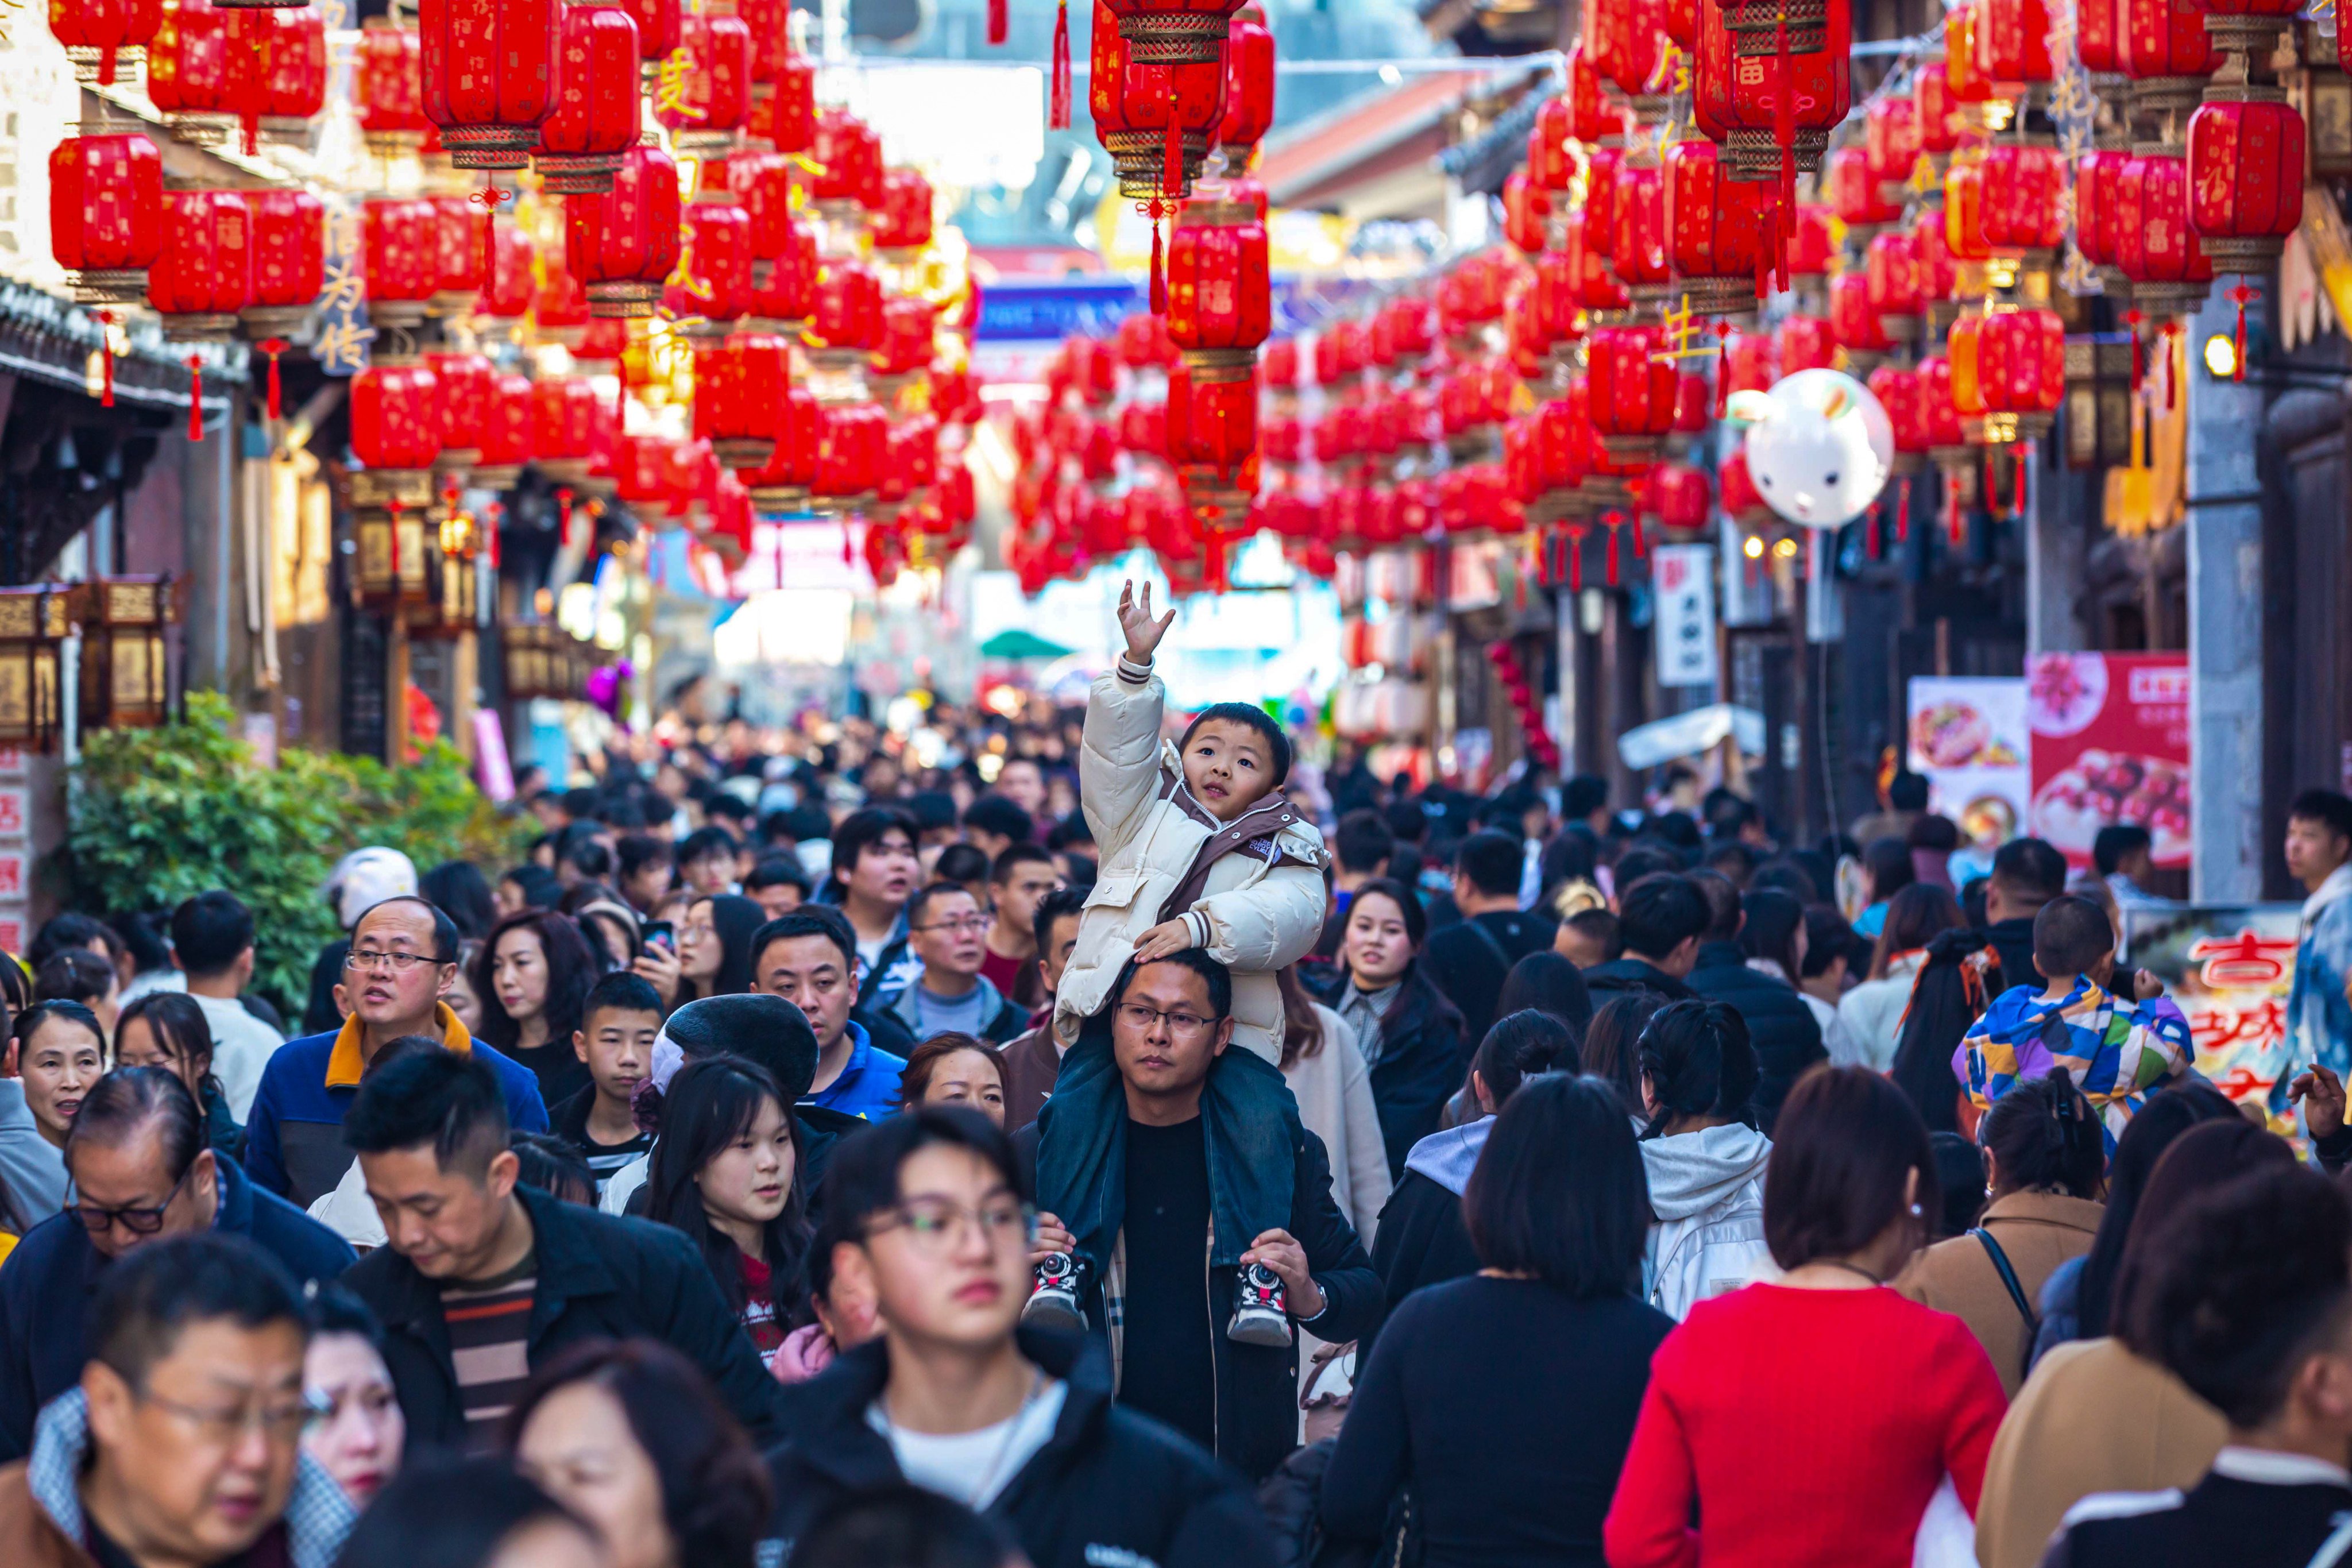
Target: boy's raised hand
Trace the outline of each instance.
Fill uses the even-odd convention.
[[[1150,585],[1148,580],[1142,586],[1138,599],[1136,584],[1130,580],[1124,584],[1118,609],[1118,620],[1127,643],[1127,658],[1137,666],[1150,666],[1155,651],[1176,615],[1172,608],[1156,620],[1151,612]]]

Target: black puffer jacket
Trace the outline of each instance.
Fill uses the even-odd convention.
[[[1753,1103],[1760,1129],[1769,1131],[1781,1100],[1800,1076],[1828,1058],[1819,1023],[1797,991],[1784,981],[1748,967],[1746,954],[1737,942],[1711,942],[1701,944],[1697,963],[1687,979],[1688,988],[1701,999],[1724,1003],[1739,1012],[1748,1027],[1759,1060],[1760,1074]]]
[[[1396,1005],[1383,1024],[1378,1058],[1369,1075],[1392,1181],[1402,1177],[1405,1159],[1416,1142],[1436,1131],[1445,1101],[1466,1082],[1469,1057],[1475,1042],[1469,1039],[1460,1014],[1428,983],[1415,984],[1415,973],[1409,970]],[[1297,973],[1317,999],[1335,1007],[1351,981],[1343,967],[1303,966]]]
[[[1009,1481],[985,1511],[1012,1535],[1034,1568],[1081,1568],[1148,1563],[1164,1568],[1260,1568],[1274,1558],[1274,1546],[1262,1516],[1235,1478],[1162,1424],[1114,1404],[1107,1349],[1099,1340],[1024,1329],[1018,1341],[1024,1356],[1068,1387],[1052,1437]],[[845,1494],[905,1479],[887,1440],[869,1425],[866,1415],[888,1381],[888,1343],[878,1340],[845,1353],[821,1375],[786,1392],[791,1440],[768,1455],[779,1503],[775,1531],[789,1544],[821,1510]]]

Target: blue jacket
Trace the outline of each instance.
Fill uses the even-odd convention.
[[[841,1074],[826,1088],[803,1097],[799,1103],[869,1120],[880,1120],[895,1113],[899,1104],[900,1082],[907,1060],[875,1047],[866,1028],[853,1020],[845,1026],[852,1044],[851,1055]]]
[[[245,1169],[257,1184],[305,1208],[336,1186],[353,1158],[342,1140],[341,1126],[361,1080],[360,1026],[353,1017],[338,1032],[291,1039],[271,1055],[251,1105],[246,1129]],[[514,1131],[545,1132],[550,1126],[536,1074],[471,1037],[445,1004],[436,1013],[445,1040],[452,1050],[468,1049],[482,1056],[497,1072],[505,1095],[509,1123]]]
[[[94,1247],[78,1216],[69,1210],[42,1222],[26,1235],[0,1269],[0,1458],[15,1459],[27,1455],[40,1406],[77,1384],[87,1358],[84,1333],[92,1297],[108,1259]],[[332,1280],[353,1262],[355,1254],[341,1237],[279,1198],[258,1189],[235,1163],[218,1156],[215,1230],[247,1237],[278,1258],[298,1282]]]

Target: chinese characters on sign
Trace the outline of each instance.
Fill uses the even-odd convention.
[[[1714,548],[1706,545],[1661,545],[1653,552],[1657,677],[1662,687],[1715,687],[1718,676],[1713,574]]]
[[[2072,653],[2042,655],[2030,661],[2027,672],[2027,713],[2032,733],[2032,796],[2028,830],[2061,849],[2074,868],[2088,867],[2096,831],[2112,823],[2134,823],[2148,829],[2158,867],[2187,867],[2190,852],[2189,671],[2185,654],[2135,656]]]
[[[364,280],[361,260],[361,226],[358,213],[350,206],[330,204],[325,216],[326,255],[315,353],[320,367],[330,375],[352,376],[369,363],[369,344],[374,334],[368,321]]]
[[[2196,1050],[2196,1068],[2235,1101],[2263,1103],[2290,1064],[2290,1048],[2285,1024],[2285,1004],[2293,980],[2299,909],[2292,904],[2126,911],[2124,966],[2149,969],[2160,977],[2189,1022]]]

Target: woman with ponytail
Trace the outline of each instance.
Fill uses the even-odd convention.
[[[1772,1145],[1751,1123],[1750,1102],[1760,1075],[1758,1059],[1741,1014],[1723,1002],[1684,1001],[1662,1008],[1650,1019],[1637,1044],[1646,1125],[1641,1142],[1654,1217],[1645,1255],[1644,1281],[1648,1302],[1680,1321],[1695,1302],[1743,1286],[1769,1253],[1764,1236],[1762,1181]]]
[[[2058,1067],[2044,1077],[2020,1083],[1993,1105],[1978,1130],[1991,1201],[1975,1230],[1934,1245],[1915,1257],[1895,1288],[1909,1299],[1961,1318],[1984,1347],[2010,1398],[2015,1399],[2032,1352],[2043,1285],[2063,1264],[2089,1251],[2100,1226],[2105,1161],[2100,1122],[2065,1069]]]

